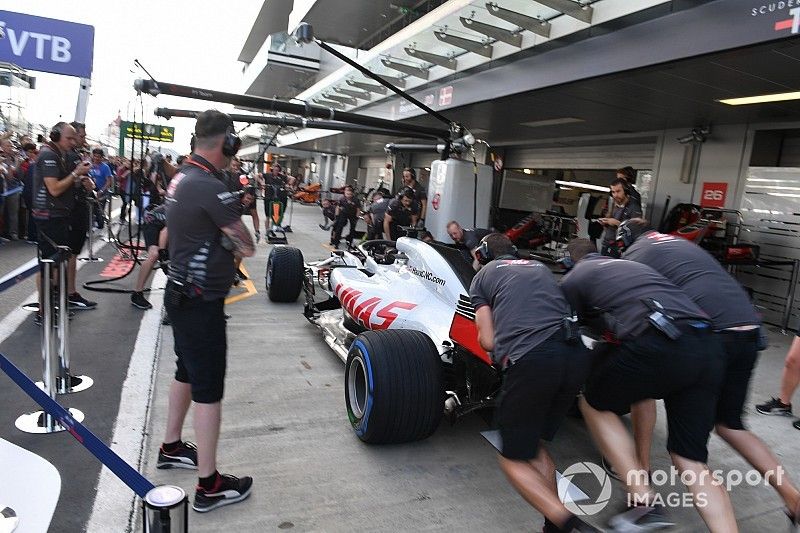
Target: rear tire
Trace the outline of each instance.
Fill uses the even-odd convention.
[[[270,300],[274,302],[292,302],[296,301],[303,287],[304,271],[304,261],[302,253],[299,249],[287,246],[277,246],[272,249],[268,259],[266,278],[266,289]]]
[[[356,434],[362,441],[373,444],[399,443],[420,440],[428,437],[436,430],[442,418],[444,407],[444,397],[441,359],[431,339],[421,332],[409,330],[384,330],[363,332],[354,341],[348,354],[345,373],[345,398],[348,417]]]

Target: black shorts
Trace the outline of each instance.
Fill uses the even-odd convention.
[[[717,407],[716,422],[735,430],[745,430],[742,417],[750,381],[758,356],[758,349],[759,329],[745,331],[723,331],[715,333],[721,339],[725,354],[725,371]]]
[[[715,421],[717,400],[724,373],[724,354],[719,338],[708,329],[698,330],[686,327],[682,336],[674,341],[650,327],[634,340],[624,342],[612,349],[604,362],[594,369],[586,384],[584,396],[590,406],[601,411],[611,411],[621,415],[630,411],[630,406],[644,399],[664,399],[667,415],[668,431],[667,450],[690,460],[706,463],[708,454],[707,442]]]
[[[36,219],[36,224],[38,232],[38,242],[39,258],[44,259],[53,257],[57,251],[47,238],[53,241],[56,245],[65,246],[69,246],[70,226],[70,220],[67,216],[47,219]]]
[[[148,248],[152,246],[158,246],[159,242],[159,238],[160,232],[163,226],[156,224],[144,224],[142,228],[142,232],[144,237],[145,242],[145,246]]]
[[[86,241],[90,223],[89,218],[89,210],[88,206],[84,200],[76,200],[75,204],[72,211],[70,219],[70,232],[68,245],[69,245],[73,254],[79,255]]]
[[[177,356],[175,378],[179,382],[191,384],[192,400],[197,403],[217,403],[223,398],[227,347],[224,302],[222,298],[209,301],[198,298],[184,299],[178,306],[165,298],[166,311],[172,324],[175,352]]]
[[[502,438],[502,456],[512,460],[529,460],[537,457],[540,440],[551,441],[575,399],[589,372],[590,366],[590,352],[580,343],[567,343],[562,339],[563,331],[558,332],[526,354],[505,371],[498,407],[495,412],[495,420]]]

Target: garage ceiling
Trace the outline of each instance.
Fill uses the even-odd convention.
[[[447,110],[447,116],[471,128],[487,131],[477,135],[495,146],[537,144],[546,140],[594,135],[635,134],[673,128],[689,128],[700,125],[788,121],[800,121],[800,101],[734,107],[718,103],[717,99],[800,90],[800,37],[771,43],[593,79],[521,94]],[[302,149],[355,154],[379,153],[388,138],[350,134],[322,138],[295,146]],[[435,120],[427,117],[415,117],[414,124],[439,125]],[[550,121],[549,125],[531,128],[523,123]]]

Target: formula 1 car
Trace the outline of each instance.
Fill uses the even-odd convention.
[[[493,407],[501,382],[499,370],[478,343],[474,309],[467,293],[475,272],[455,248],[402,236],[396,241],[377,240],[367,241],[348,251],[334,251],[324,260],[304,264],[301,250],[286,246],[276,246],[269,255],[266,282],[271,301],[294,302],[302,291],[305,296],[304,316],[322,330],[324,340],[345,363],[345,398],[348,417],[357,436],[367,443],[397,443],[423,439],[435,432],[444,414],[453,420],[474,411]]]

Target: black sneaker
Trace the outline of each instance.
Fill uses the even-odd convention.
[[[85,299],[80,294],[76,292],[68,296],[70,308],[73,309],[82,310],[93,309],[97,307],[97,302],[93,302]]]
[[[670,527],[675,524],[668,519],[664,508],[660,506],[635,506],[627,509],[611,518],[609,524],[613,531],[623,532],[627,533],[653,531]]]
[[[140,309],[147,310],[153,307],[151,303],[144,297],[143,292],[133,292],[131,295],[131,304],[136,307]]]
[[[204,489],[198,485],[196,489],[195,498],[192,507],[195,511],[202,512],[207,512],[219,507],[239,502],[245,499],[250,495],[253,481],[250,476],[239,478],[226,474],[219,474],[214,489],[208,490]]]
[[[196,445],[188,441],[182,442],[175,451],[167,453],[163,451],[163,447],[159,449],[158,458],[156,468],[161,469],[179,468],[197,470],[197,450]]]
[[[800,420],[798,420],[793,423],[793,427],[798,430],[800,430]]]
[[[756,405],[756,410],[762,414],[769,415],[790,416],[792,413],[792,409],[791,404],[784,404],[779,398],[771,398],[770,400],[762,404]]]

